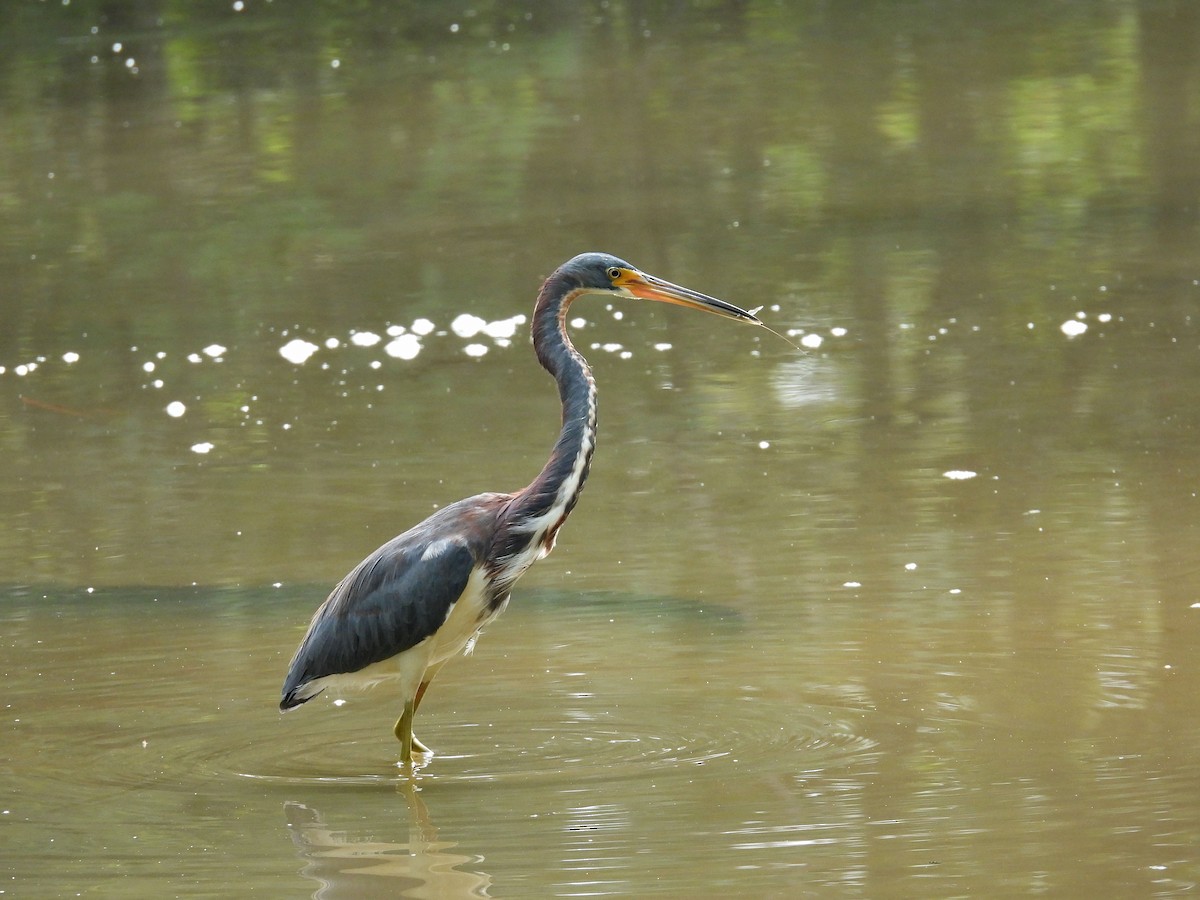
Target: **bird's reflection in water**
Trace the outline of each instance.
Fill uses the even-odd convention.
[[[318,810],[303,803],[288,801],[284,805],[290,837],[304,861],[300,874],[318,884],[312,896],[321,900],[380,897],[443,898],[490,897],[491,876],[474,869],[483,858],[453,852],[457,843],[440,841],[427,809],[413,785],[404,783],[399,789],[409,805],[408,840],[395,842],[377,841],[374,830],[371,837],[328,826]],[[398,821],[393,825],[400,829],[404,824]]]

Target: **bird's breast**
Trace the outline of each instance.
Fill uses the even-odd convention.
[[[492,580],[484,568],[476,567],[471,573],[466,587],[458,599],[452,606],[442,627],[437,631],[430,661],[431,665],[467,651],[480,630],[503,611],[508,596],[496,597],[491,584]]]

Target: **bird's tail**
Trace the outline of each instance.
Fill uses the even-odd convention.
[[[310,681],[292,685],[290,677],[284,686],[279,707],[281,712],[287,712],[311,700],[323,691],[324,687],[315,687]]]

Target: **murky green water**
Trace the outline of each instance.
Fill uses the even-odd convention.
[[[1200,886],[1200,241],[1200,7],[1182,3],[494,4],[478,8],[252,3],[204,7],[74,2],[0,6],[0,458],[0,773],[0,890],[15,896],[1017,896],[1180,896]],[[806,348],[798,354],[766,333],[675,309],[581,300],[574,332],[599,381],[601,433],[592,479],[553,556],[534,567],[474,653],[440,675],[416,723],[437,757],[410,782],[395,768],[397,699],[383,691],[277,714],[279,683],[309,615],[331,585],[367,552],[442,504],[485,489],[517,489],[536,473],[558,429],[555,388],[530,355],[526,321],[540,277],[583,249],[610,250],[655,273],[751,308]]]

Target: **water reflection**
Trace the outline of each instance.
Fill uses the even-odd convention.
[[[484,872],[476,870],[483,858],[452,852],[458,844],[441,840],[416,786],[409,782],[401,782],[396,789],[407,805],[410,820],[407,841],[387,842],[374,837],[378,825],[362,831],[346,827],[331,828],[318,809],[293,801],[284,804],[287,827],[297,851],[306,861],[300,872],[303,877],[319,884],[313,896],[322,900],[350,897],[400,896],[418,898],[453,897],[488,897],[492,879]]]

